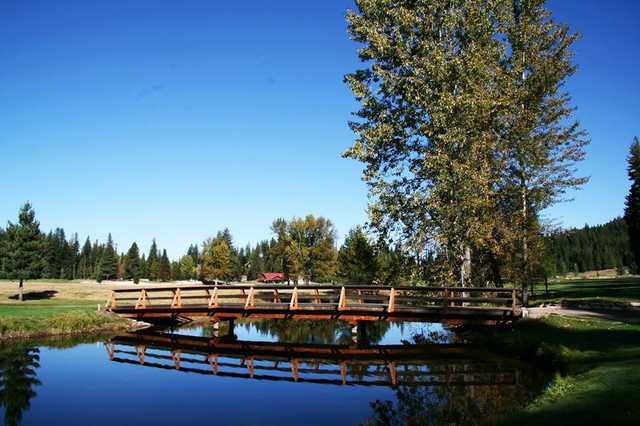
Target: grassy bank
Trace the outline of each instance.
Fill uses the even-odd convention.
[[[553,316],[540,320],[523,321],[511,329],[503,329],[493,332],[489,339],[489,344],[514,355],[532,360],[543,367],[557,369],[561,371],[542,394],[526,408],[505,420],[505,424],[613,424],[628,425],[635,424],[640,415],[638,400],[640,393],[640,325],[597,319],[570,318],[558,316]]]
[[[94,300],[62,298],[53,296],[41,297],[43,293],[37,293],[39,297],[33,297],[33,293],[26,292],[26,301],[20,303],[9,296],[0,298],[0,339],[27,338],[41,336],[68,335],[72,334],[93,333],[101,331],[125,329],[129,323],[118,318],[97,312],[98,303]]]
[[[538,283],[534,289],[534,294],[530,301],[534,305],[545,303],[559,303],[564,300],[571,301],[601,301],[624,302],[640,302],[640,277],[618,277],[616,278],[576,279],[551,281],[548,287],[549,291],[545,293],[545,288],[544,283]]]
[[[128,326],[128,322],[118,318],[101,313],[78,310],[47,315],[33,316],[24,315],[4,316],[0,316],[0,339],[25,338],[44,336],[67,335],[95,333],[110,330],[125,330]]]

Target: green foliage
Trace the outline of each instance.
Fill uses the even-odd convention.
[[[377,268],[374,247],[361,227],[357,227],[349,231],[342,246],[339,251],[338,256],[338,270],[337,275],[343,280],[348,283],[372,284],[374,280]]]
[[[196,264],[194,263],[193,256],[187,254],[180,259],[179,264],[180,274],[183,279],[195,279],[196,275]]]
[[[151,245],[149,255],[147,259],[148,268],[149,268],[148,274],[148,278],[153,281],[157,281],[159,278],[159,261],[157,245],[155,238],[154,238]]]
[[[106,246],[103,251],[99,261],[98,266],[97,280],[100,282],[105,279],[109,280],[117,278],[118,266],[118,256],[115,250],[114,244],[112,239],[111,234],[109,234]]]
[[[18,223],[14,224],[9,222],[6,230],[5,245],[6,248],[5,267],[8,277],[22,280],[40,277],[43,266],[42,254],[43,248],[43,237],[39,228],[39,224],[35,219],[35,213],[30,203],[26,203],[20,210]]]
[[[133,242],[132,245],[128,251],[126,256],[125,271],[125,279],[131,279],[136,284],[138,284],[141,276],[140,259],[138,246],[136,242]]]
[[[160,259],[159,264],[158,274],[159,280],[165,282],[171,280],[171,265],[167,255],[166,249],[162,251],[162,255]]]
[[[561,91],[564,80],[576,70],[571,62],[571,46],[576,37],[567,28],[552,21],[542,1],[523,2],[507,0],[450,2],[446,0],[411,2],[356,0],[357,11],[347,14],[350,35],[361,45],[359,56],[367,66],[344,77],[361,106],[350,125],[357,137],[355,143],[344,155],[365,163],[363,178],[369,187],[371,223],[382,236],[396,241],[418,256],[430,251],[441,266],[436,271],[445,279],[471,280],[474,255],[478,263],[494,263],[485,276],[474,278],[479,283],[497,279],[503,267],[523,283],[531,272],[530,259],[534,255],[539,212],[562,197],[565,191],[586,181],[573,175],[574,164],[583,158],[586,139],[574,121],[569,96]]]
[[[231,251],[226,240],[221,238],[214,238],[206,241],[203,245],[202,260],[200,274],[200,279],[204,282],[212,282],[216,280],[223,280],[229,272],[231,263]]]
[[[549,257],[555,261],[554,270],[559,274],[618,268],[623,266],[631,267],[634,262],[630,248],[627,224],[622,218],[617,218],[606,224],[591,227],[587,225],[581,229],[574,229],[558,232],[545,237],[546,243],[550,251]]]
[[[636,271],[640,266],[640,138],[635,137],[630,149],[628,161],[628,174],[632,184],[626,199],[625,220],[628,227],[628,231],[630,247],[633,254],[633,264],[626,266],[630,266]]]
[[[276,219],[272,225],[272,230],[276,237],[276,241],[270,249],[269,254],[272,259],[274,267],[284,273],[287,278],[297,283],[298,277],[302,276],[305,282],[316,281],[314,282],[329,281],[335,277],[336,269],[337,251],[335,247],[336,232],[331,221],[323,217],[316,217],[308,214],[305,218],[294,218],[288,222],[284,219]]]

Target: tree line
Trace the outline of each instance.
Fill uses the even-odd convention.
[[[628,271],[635,272],[637,268],[629,242],[629,234],[627,224],[623,218],[617,218],[605,224],[596,226],[585,225],[582,229],[573,229],[551,234],[545,238],[549,256],[552,262],[549,274],[551,275],[582,272],[607,269],[616,269],[621,273]]]

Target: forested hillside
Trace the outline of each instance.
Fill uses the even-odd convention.
[[[630,250],[627,226],[623,218],[617,218],[603,225],[593,226],[586,225],[581,229],[573,229],[557,233],[547,237],[547,243],[550,251],[549,255],[555,262],[556,274],[563,274],[569,272],[580,272],[625,267],[635,272],[636,267]]]

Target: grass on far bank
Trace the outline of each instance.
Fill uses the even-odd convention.
[[[530,299],[530,305],[537,305],[543,303],[558,303],[563,300],[576,301],[600,301],[623,302],[640,302],[640,277],[634,276],[626,277],[604,278],[586,279],[554,280],[549,282],[548,288],[549,292],[545,293],[545,287],[544,283],[536,283],[534,290],[534,294]]]
[[[92,285],[75,282],[30,281],[25,283],[23,303],[17,300],[17,287],[14,282],[2,281],[0,285],[0,339],[17,338],[29,338],[43,336],[63,335],[95,333],[99,331],[118,330],[126,328],[127,322],[117,317],[97,312],[99,302],[104,304],[103,294],[108,294],[109,290],[102,289],[94,290]]]
[[[101,313],[83,310],[75,310],[55,314],[36,316],[0,316],[0,339],[15,338],[28,338],[41,336],[85,334],[110,330],[121,330],[127,328],[127,323],[122,319]]]
[[[59,299],[36,300],[27,300],[23,302],[12,303],[0,302],[0,319],[11,318],[23,318],[27,317],[34,318],[44,318],[71,312],[82,312],[84,313],[97,311],[97,302],[88,300]]]
[[[628,425],[635,424],[640,415],[638,400],[640,393],[640,325],[597,319],[572,318],[559,316],[551,316],[544,319],[520,321],[513,329],[502,329],[493,333],[490,343],[521,357],[532,359],[543,366],[557,368],[565,374],[557,376],[543,393],[527,407],[506,420],[504,424],[547,424],[580,425],[589,424]]]

